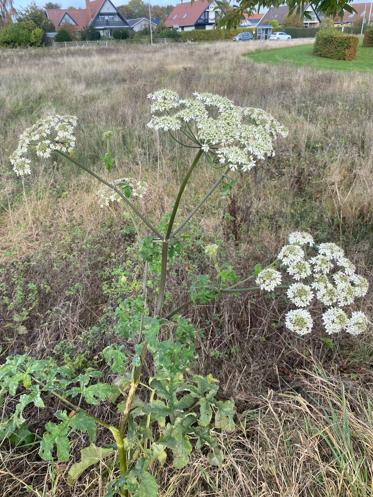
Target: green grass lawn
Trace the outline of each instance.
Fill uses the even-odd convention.
[[[324,58],[313,55],[313,44],[307,44],[298,46],[260,50],[247,54],[248,57],[259,63],[276,64],[282,64],[287,63],[299,66],[308,66],[318,69],[346,71],[368,71],[373,72],[373,48],[369,48],[359,47],[357,58],[352,61],[346,61]]]

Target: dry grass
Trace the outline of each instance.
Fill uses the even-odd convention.
[[[372,277],[373,243],[373,120],[373,76],[259,65],[241,57],[253,45],[228,43],[203,45],[190,44],[149,47],[8,51],[0,53],[0,171],[2,186],[0,193],[0,341],[4,352],[29,351],[43,356],[65,339],[77,353],[95,353],[104,338],[89,334],[108,308],[116,303],[102,290],[114,267],[126,265],[134,255],[133,237],[125,234],[131,221],[118,210],[101,210],[96,205],[95,183],[69,166],[52,170],[40,169],[23,183],[15,179],[7,161],[21,130],[48,112],[75,113],[80,121],[78,154],[93,167],[100,168],[99,157],[104,147],[102,131],[114,130],[113,152],[117,163],[111,177],[133,176],[151,183],[151,193],[143,206],[156,220],[166,213],[189,155],[166,140],[159,141],[146,127],[148,115],[147,93],[165,86],[187,95],[193,91],[208,91],[228,96],[240,104],[265,108],[290,128],[289,138],[278,143],[276,157],[263,166],[255,177],[239,177],[236,193],[226,200],[215,194],[211,207],[205,209],[191,227],[196,240],[189,265],[202,271],[206,269],[200,245],[208,241],[224,241],[228,258],[242,275],[248,275],[257,261],[270,260],[291,229],[308,229],[321,241],[339,240],[362,272]],[[226,299],[211,307],[196,309],[190,316],[204,332],[200,345],[200,371],[212,371],[221,381],[223,397],[234,397],[240,414],[240,429],[221,439],[227,458],[223,469],[211,471],[201,455],[180,474],[164,471],[159,475],[164,497],[228,496],[251,497],[372,497],[372,355],[371,333],[359,341],[342,337],[327,345],[318,331],[308,340],[289,337],[280,324],[284,308],[267,299],[250,298]],[[49,465],[39,460],[34,449],[23,453],[3,449],[0,462],[0,488],[11,497],[103,497],[108,470],[105,466],[87,473],[72,490],[65,486],[66,467]],[[196,176],[182,208],[192,205],[216,173],[204,164]],[[8,302],[14,302],[21,289],[26,295],[20,306],[28,310],[21,329]],[[189,267],[181,266],[171,288],[177,299],[182,298]],[[39,290],[36,300],[27,299],[27,282],[35,284]],[[366,304],[369,313],[372,309],[372,298]]]

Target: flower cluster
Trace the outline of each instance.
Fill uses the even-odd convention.
[[[53,115],[40,120],[22,133],[17,148],[10,158],[11,163],[15,172],[19,176],[23,176],[31,173],[31,158],[34,154],[41,159],[49,159],[55,151],[70,153],[75,147],[76,138],[74,134],[77,123],[76,117],[70,116]]]
[[[114,180],[112,184],[120,190],[128,199],[133,198],[142,199],[146,193],[147,189],[147,184],[141,181],[128,178],[119,178],[121,179]],[[114,202],[120,202],[121,199],[119,194],[108,186],[103,186],[98,192],[99,199],[100,203],[100,207],[104,208],[108,206]]]
[[[343,249],[333,243],[323,243],[316,245],[313,238],[310,234],[302,232],[294,232],[289,235],[288,242],[280,251],[277,257],[278,262],[272,266],[261,271],[255,281],[261,289],[267,291],[274,291],[286,277],[291,279],[286,293],[288,299],[297,309],[290,310],[286,316],[286,327],[290,330],[302,335],[310,333],[314,322],[310,310],[315,309],[321,309],[321,320],[327,334],[336,334],[344,330],[351,335],[357,335],[365,331],[368,326],[368,318],[360,311],[352,311],[349,318],[346,308],[354,304],[355,300],[365,296],[368,290],[368,280],[362,276],[355,273],[356,269],[352,262],[345,256]],[[276,264],[281,266],[282,272],[275,268]],[[306,254],[307,250],[313,254]]]
[[[220,163],[228,166],[232,170],[248,171],[254,167],[257,161],[274,155],[273,142],[279,135],[284,136],[288,135],[286,129],[269,114],[260,109],[236,106],[232,101],[224,97],[207,93],[194,93],[192,98],[183,99],[176,92],[169,90],[160,90],[148,96],[152,102],[151,107],[152,118],[148,124],[149,128],[165,131],[180,131],[195,142],[204,152],[213,154]]]

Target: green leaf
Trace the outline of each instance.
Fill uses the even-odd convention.
[[[110,368],[113,373],[123,374],[127,361],[127,356],[123,351],[124,347],[119,345],[113,345],[107,346],[102,352],[104,359]]]
[[[210,424],[212,416],[212,409],[210,404],[206,398],[202,398],[199,403],[200,405],[200,412],[199,423],[201,426],[206,427]]]
[[[189,460],[189,456],[192,451],[192,446],[187,435],[185,435],[178,439],[176,446],[172,449],[174,457],[173,465],[175,469],[180,469],[187,465]]]
[[[254,270],[255,276],[258,276],[262,270],[262,265],[259,263],[255,265]]]
[[[78,411],[74,416],[70,418],[69,425],[74,429],[83,432],[87,433],[90,441],[94,442],[96,438],[96,422],[94,418],[88,415],[83,411]]]
[[[114,449],[110,448],[104,448],[91,444],[90,446],[85,448],[81,450],[81,460],[78,462],[72,465],[68,473],[68,482],[71,486],[82,474],[85,470],[94,465],[102,461],[106,458],[114,453]]]
[[[109,172],[112,170],[114,160],[111,153],[110,152],[106,152],[102,157],[101,155],[101,160]]]
[[[39,454],[43,460],[52,461],[53,459],[53,451],[55,446],[57,450],[57,457],[59,461],[64,462],[69,461],[70,449],[70,445],[68,437],[69,421],[67,419],[58,425],[49,421],[46,425],[46,431],[43,436],[40,446]]]
[[[153,475],[146,471],[144,471],[140,480],[138,488],[133,497],[158,497],[158,486],[156,481]]]
[[[217,410],[215,417],[215,427],[222,430],[227,431],[232,431],[235,429],[235,425],[233,417],[234,417],[234,403],[229,400],[225,401],[220,401],[216,402]]]
[[[223,453],[220,449],[216,448],[214,448],[208,455],[208,461],[210,465],[215,466],[221,466],[224,459],[224,457]]]

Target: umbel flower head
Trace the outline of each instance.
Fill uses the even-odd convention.
[[[74,134],[77,123],[77,118],[73,116],[52,115],[40,120],[32,126],[24,131],[20,137],[17,148],[10,158],[11,163],[15,172],[19,176],[23,176],[31,173],[31,160],[35,155],[42,159],[49,159],[54,152],[58,151],[70,154],[75,147],[76,140]]]
[[[128,199],[133,198],[141,199],[145,195],[147,190],[147,186],[144,182],[130,178],[120,178],[113,181],[112,184],[118,188]],[[106,185],[102,187],[97,193],[99,197],[100,207],[104,208],[108,206],[112,203],[118,202],[122,201],[118,193]]]
[[[364,313],[360,311],[353,311],[351,307],[357,299],[365,296],[369,287],[367,279],[355,273],[356,269],[352,262],[345,256],[343,249],[333,243],[324,243],[316,245],[312,236],[304,232],[294,232],[289,235],[288,244],[282,247],[277,257],[277,261],[270,267],[262,270],[255,281],[262,290],[273,291],[282,284],[282,288],[288,283],[286,294],[288,299],[297,309],[290,310],[286,316],[286,328],[301,335],[309,334],[317,317],[328,334],[336,334],[345,331],[352,335],[358,335],[367,329],[369,322]]]
[[[250,171],[258,161],[274,155],[273,141],[279,136],[287,136],[287,130],[269,114],[261,109],[237,106],[228,98],[208,93],[194,93],[191,98],[182,98],[175,92],[167,89],[157,91],[147,96],[152,101],[151,110],[152,117],[148,125],[151,129],[173,132],[179,131],[190,139],[206,153],[210,153],[223,165],[227,165],[232,170]]]

